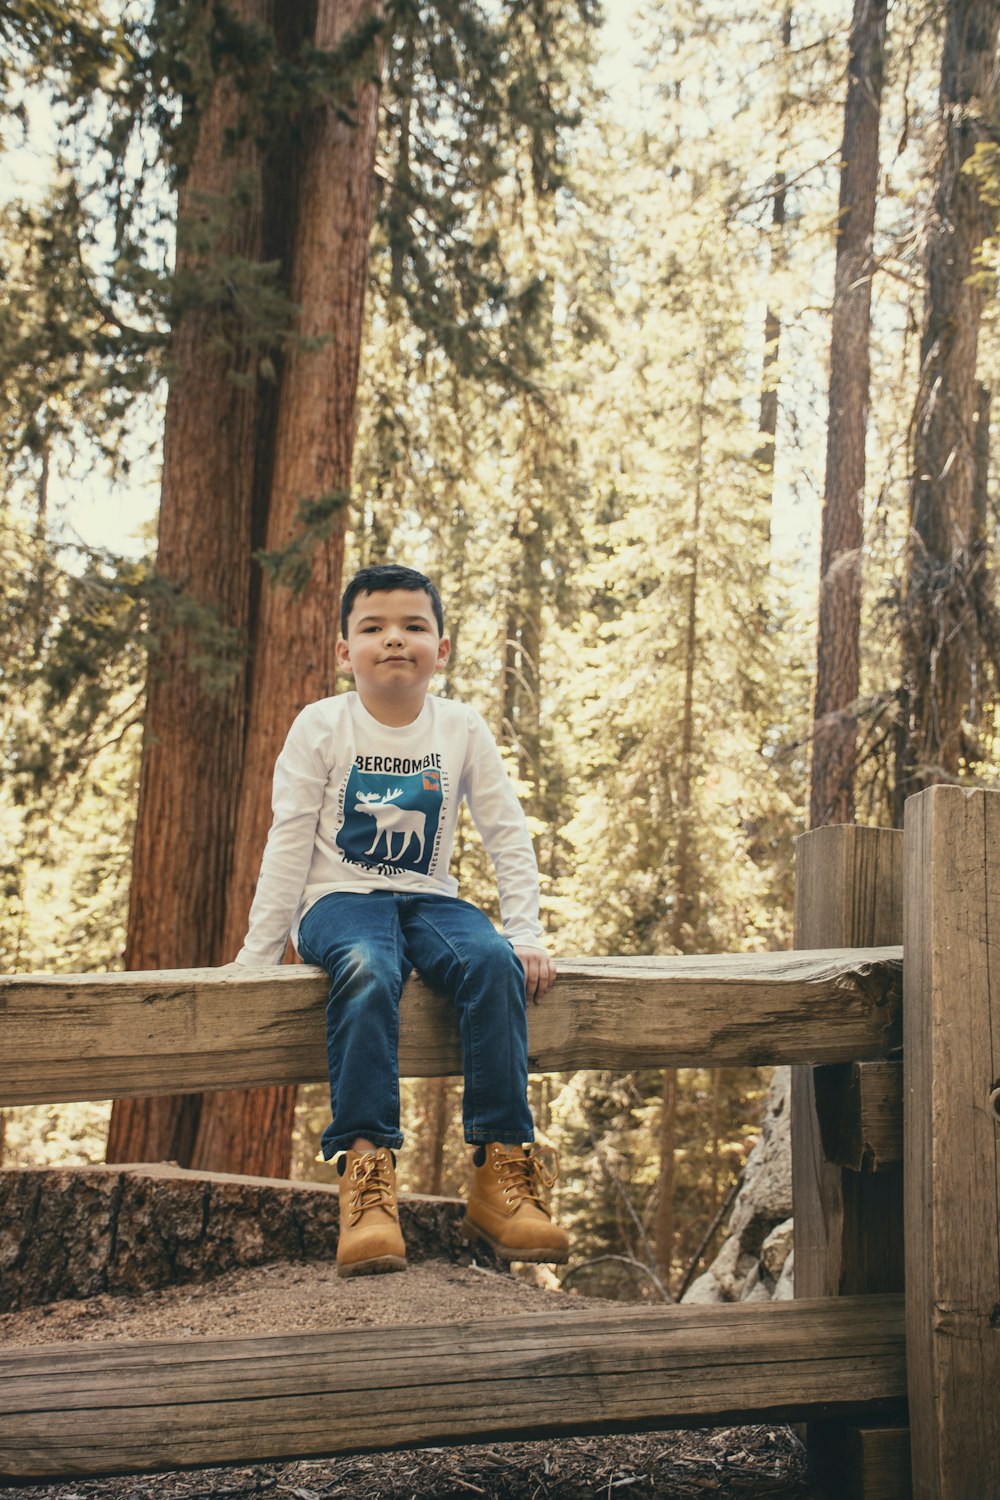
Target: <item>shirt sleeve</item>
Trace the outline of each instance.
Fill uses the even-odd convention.
[[[471,711],[465,789],[471,814],[495,868],[499,894],[502,934],[512,945],[546,952],[544,933],[539,918],[540,892],[536,860],[525,817],[493,737],[481,716]]]
[[[272,823],[267,839],[249,919],[248,933],[235,962],[250,967],[274,966],[282,963],[291,928],[299,908],[311,865],[319,817],[330,772],[311,711],[307,708],[295,719],[275,766],[272,796]]]

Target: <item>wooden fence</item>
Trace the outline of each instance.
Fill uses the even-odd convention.
[[[509,1318],[470,1325],[60,1346],[10,1351],[0,1358],[0,1476],[46,1478],[464,1441],[783,1419],[807,1422],[809,1443],[839,1496],[908,1495],[907,1448],[913,1451],[913,1494],[947,1500],[1000,1498],[1000,1013],[990,974],[1000,972],[1000,793],[934,787],[910,800],[903,833],[839,826],[802,836],[797,851],[796,952],[773,955],[564,961],[557,987],[529,1017],[532,1069],[793,1063],[793,1166],[796,1232],[796,1299],[794,1303],[625,1309],[567,1317]],[[0,978],[0,1106],[315,1080],[325,1076],[321,974],[297,967],[246,976],[211,971]],[[460,1071],[449,1007],[412,980],[406,991],[400,1051],[404,1074],[435,1077]]]

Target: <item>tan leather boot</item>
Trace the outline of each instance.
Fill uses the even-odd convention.
[[[552,1148],[527,1147],[489,1143],[482,1166],[475,1166],[463,1227],[469,1236],[483,1239],[502,1259],[529,1262],[564,1263],[568,1259],[569,1241],[566,1232],[553,1222],[547,1199],[547,1190],[555,1183],[558,1167],[558,1156]]]
[[[337,1251],[337,1267],[339,1276],[367,1274],[407,1269],[405,1246],[399,1225],[394,1160],[391,1152],[384,1147],[373,1151],[357,1152],[348,1149],[339,1188],[340,1228]]]

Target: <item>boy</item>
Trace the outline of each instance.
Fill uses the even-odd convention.
[[[477,712],[427,693],[430,679],[450,658],[440,598],[427,577],[409,568],[382,565],[362,569],[344,591],[336,659],[354,681],[354,691],[311,704],[295,720],[274,770],[273,817],[245,942],[236,962],[252,966],[280,964],[290,930],[301,958],[326,970],[331,980],[326,1016],[332,1119],[321,1140],[325,1160],[338,1155],[341,1215],[337,1260],[341,1276],[406,1268],[405,1249],[399,1226],[393,1153],[403,1142],[399,1127],[398,1037],[400,992],[412,968],[452,1000],[458,1012],[464,1063],[463,1121],[466,1141],[476,1148],[465,1225],[508,1260],[564,1262],[568,1254],[568,1236],[551,1219],[543,1189],[552,1185],[533,1146],[533,1125],[527,1102],[526,997],[538,1002],[556,977],[538,922],[538,874],[525,820],[489,730]],[[448,868],[458,811],[464,796],[498,873],[503,936],[477,907],[460,900]]]

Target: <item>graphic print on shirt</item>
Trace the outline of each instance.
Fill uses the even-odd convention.
[[[354,764],[347,779],[343,802],[343,819],[335,841],[348,863],[390,874],[406,871],[424,874],[429,872],[435,847],[443,799],[441,770],[434,766],[427,766],[411,774],[391,774],[362,771]]]

